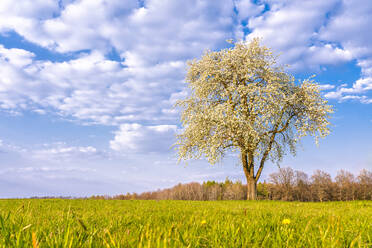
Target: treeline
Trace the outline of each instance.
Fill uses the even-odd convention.
[[[258,183],[257,187],[259,199],[266,200],[303,201],[339,201],[362,200],[372,200],[372,172],[364,169],[356,176],[349,172],[342,170],[338,172],[333,181],[330,174],[320,170],[316,170],[310,178],[306,173],[288,168],[280,168],[278,172],[270,174],[268,182]],[[105,196],[93,196],[90,198],[99,199],[117,199],[128,200],[132,199],[149,200],[201,200],[205,201],[210,200],[245,200],[247,195],[246,186],[240,182],[236,182],[226,179],[225,182],[208,181],[201,184],[196,182],[184,184],[179,184],[171,188],[138,194],[135,193],[122,195],[118,195],[113,197]]]

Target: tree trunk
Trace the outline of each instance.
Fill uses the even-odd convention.
[[[255,179],[253,178],[247,178],[247,200],[257,200],[257,183]]]
[[[243,170],[245,174],[247,181],[247,200],[256,200],[257,198],[257,181],[254,175],[254,170],[253,155],[252,153],[248,154],[247,152],[243,151],[241,151],[241,159],[243,167]]]

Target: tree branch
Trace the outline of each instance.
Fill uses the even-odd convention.
[[[247,179],[248,179],[249,175],[248,164],[247,158],[247,154],[242,148],[241,153],[241,160],[243,168],[243,170]]]
[[[274,143],[276,133],[274,132],[271,137],[267,148],[264,153],[262,158],[261,159],[259,167],[255,177],[256,180],[258,180],[260,176],[264,166],[264,164],[270,151],[272,147],[273,141]]]
[[[229,144],[222,147],[222,149],[224,149],[232,147],[237,146],[236,144]]]
[[[281,133],[287,129],[291,120],[295,115],[293,112],[288,119],[285,124],[281,129],[276,131],[276,133]]]
[[[271,133],[275,134],[277,133],[281,133],[287,129],[289,125],[291,120],[295,115],[295,113],[292,113],[289,117],[286,122],[282,127],[281,129],[277,130],[278,127],[277,126],[274,130],[268,131],[264,133],[263,132],[263,136],[267,135]]]
[[[274,129],[268,133],[272,133],[269,143],[261,159],[259,167],[255,177],[256,180],[258,180],[260,176],[264,166],[264,164],[272,148],[272,144],[274,143],[276,134],[279,133],[281,133],[287,129],[291,120],[295,115],[295,113],[292,113],[287,120],[284,126],[282,126],[282,128],[278,130],[280,121],[279,120]],[[282,114],[283,116],[283,113]]]

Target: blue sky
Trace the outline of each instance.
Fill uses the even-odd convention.
[[[205,49],[218,50],[228,46],[227,39],[250,41],[254,37],[261,37],[263,43],[280,55],[280,63],[290,65],[289,72],[298,78],[303,79],[315,74],[324,95],[335,108],[332,118],[332,133],[316,147],[311,138],[305,138],[296,157],[287,156],[280,166],[289,166],[310,173],[319,168],[335,175],[339,169],[346,169],[356,174],[363,168],[372,170],[372,34],[370,30],[372,4],[362,0],[352,1],[343,0],[285,1],[274,0],[262,1],[238,0],[225,1],[109,0],[18,0],[16,5],[12,0],[1,0],[0,8],[0,197],[21,197],[51,195],[85,196],[95,194],[116,194],[128,192],[138,192],[171,186],[179,182],[232,179],[245,181],[237,156],[229,156],[213,167],[203,160],[177,164],[176,154],[170,147],[175,141],[174,135],[180,127],[179,114],[172,106],[176,100],[188,96],[184,81],[186,60],[199,57]],[[269,162],[264,171],[263,179],[278,168]]]

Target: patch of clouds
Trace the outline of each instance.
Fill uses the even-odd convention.
[[[27,167],[13,168],[9,168],[4,170],[0,170],[0,175],[4,175],[12,173],[21,174],[33,174],[33,176],[36,176],[36,174],[43,174],[47,173],[54,174],[59,173],[57,174],[64,173],[76,173],[74,172],[81,173],[92,172],[96,172],[97,170],[92,168],[72,167],[50,167],[46,166],[38,167],[29,166]]]
[[[38,160],[46,160],[57,161],[62,162],[60,161],[80,160],[93,159],[102,158],[106,156],[105,152],[99,151],[93,146],[68,146],[62,143],[58,143],[56,144],[48,145],[47,144],[45,148],[32,150],[31,153],[32,158]]]
[[[12,110],[16,110],[17,106],[18,105],[26,107],[26,103],[24,98],[15,101],[16,95],[21,89],[16,87],[25,83],[25,74],[23,71],[32,61],[34,54],[25,50],[21,49],[7,49],[0,45],[0,72],[1,76],[0,81],[0,108]]]
[[[238,17],[240,21],[247,20],[250,18],[257,16],[263,12],[265,8],[265,5],[263,4],[257,3],[253,3],[253,1],[249,0],[239,0],[235,1],[235,6],[237,10],[238,14]]]
[[[267,1],[270,6],[270,11],[267,11],[262,15],[248,19],[247,27],[253,31],[245,37],[247,41],[255,37],[263,37],[263,43],[281,53],[279,59],[282,63],[291,65],[291,70],[301,70],[309,68],[315,70],[319,69],[319,66],[323,64],[334,64],[349,61],[353,58],[349,51],[339,47],[335,44],[327,41],[320,40],[318,32],[326,23],[328,14],[339,5],[339,0],[324,1],[318,0],[316,1]]]
[[[141,153],[165,153],[171,151],[171,147],[175,141],[175,136],[177,129],[177,125],[166,125],[146,126],[136,123],[131,124],[122,124],[119,130],[115,132],[115,136],[113,140],[110,141],[110,145],[111,149],[119,152],[130,153],[140,152]]]
[[[360,79],[354,82],[351,87],[346,85],[338,88],[336,91],[328,93],[330,97],[340,100],[355,99],[367,104],[372,103],[372,99],[368,94],[372,89],[372,45],[371,43],[372,35],[370,31],[370,25],[372,21],[372,17],[370,13],[372,12],[372,4],[368,4],[364,1],[360,0],[356,1],[348,1],[344,0],[342,3],[338,14],[331,18],[327,26],[323,27],[319,32],[320,38],[340,43],[344,49],[349,50],[357,60],[357,64],[361,69],[362,74]]]
[[[30,41],[39,44],[43,46],[47,46],[48,44],[53,42],[43,31],[41,27],[42,23],[46,20],[51,18],[60,12],[60,8],[58,1],[50,0],[21,0],[16,3],[11,0],[2,0],[0,3],[0,33],[5,33],[8,31],[13,30]]]
[[[91,160],[100,159],[105,158],[106,159],[111,156],[107,151],[98,149],[92,146],[72,146],[67,144],[63,142],[58,142],[39,145],[27,146],[19,146],[0,140],[0,147],[3,152],[8,153],[14,154],[20,157],[26,158],[31,161],[46,161],[50,162],[63,163],[68,161]]]
[[[108,2],[103,0],[94,1],[88,0],[83,0],[68,4],[57,18],[49,19],[44,21],[41,26],[49,40],[48,46],[60,52],[68,52],[89,49],[97,49],[103,51],[107,51],[111,49],[110,39],[115,32],[118,32],[118,29],[128,37],[130,36],[130,30],[125,28],[128,22],[128,18],[133,11],[138,7],[138,0],[132,0],[124,1],[116,0]],[[120,41],[124,44],[130,39]]]
[[[31,58],[33,54],[21,53],[22,49],[8,49],[1,47],[0,54],[0,71],[3,75],[0,79],[0,108],[8,110],[16,110],[20,112],[30,110],[44,115],[49,108],[62,116],[75,118],[79,120],[107,125],[117,125],[125,121],[142,120],[151,120],[160,121],[167,118],[168,114],[163,114],[162,109],[170,107],[167,99],[173,91],[181,87],[181,78],[175,71],[180,72],[183,68],[183,62],[173,61],[145,68],[140,67],[126,68],[122,66],[120,62],[105,59],[101,53],[97,52],[81,55],[78,59],[62,62],[39,61],[32,63],[22,64],[18,63],[20,55]],[[154,115],[160,116],[157,120]]]
[[[61,52],[88,51],[69,61],[57,62],[34,60],[31,56],[21,64],[5,60],[1,64],[3,77],[0,82],[1,107],[9,112],[15,110],[19,113],[30,110],[41,114],[50,111],[65,117],[71,117],[81,121],[107,125],[118,125],[128,122],[150,121],[156,124],[175,122],[176,117],[169,100],[174,92],[181,92],[184,87],[185,61],[200,55],[203,50],[209,48],[214,49],[219,47],[232,35],[233,3],[228,1],[216,3],[193,1],[182,2],[150,0],[142,7],[137,6],[139,1],[129,1],[125,4],[121,1],[91,1],[83,0],[64,4],[64,8],[60,9],[58,15],[45,15],[41,18],[36,18],[37,14],[28,16],[38,24],[27,28],[28,33],[23,32],[16,24],[3,23],[3,32],[6,28],[14,30],[30,41],[53,50]],[[121,61],[114,61],[107,58],[107,53],[114,49],[121,55]],[[22,13],[10,12],[10,16],[23,17]]]
[[[51,0],[23,0],[17,1],[17,5],[11,0],[2,0],[0,3],[0,14],[10,16],[39,19],[43,19],[52,18],[54,14],[59,12],[59,6],[57,1]],[[1,20],[4,24],[8,21],[10,24],[9,20]]]
[[[372,101],[369,95],[371,88],[372,69],[371,62],[372,53],[370,25],[372,18],[370,14],[372,10],[372,4],[368,4],[364,1],[331,0],[327,1],[315,0],[317,1],[265,1],[269,5],[269,10],[248,20],[247,27],[253,31],[245,37],[247,41],[254,37],[262,37],[265,44],[282,53],[279,59],[282,63],[289,64],[291,70],[296,71],[307,69],[319,70],[322,65],[334,65],[355,60],[362,72],[361,78],[354,82],[352,86],[345,85],[327,93],[326,97],[343,101],[353,99],[365,104]]]
[[[322,90],[328,90],[336,88],[335,87],[335,85],[327,84],[322,84],[318,86],[320,87],[319,88]]]
[[[204,49],[214,49],[219,47],[226,39],[231,37],[233,29],[233,3],[230,1],[208,2],[194,0],[190,1],[152,0],[146,2],[146,6],[137,10],[130,17],[130,21],[128,25],[134,33],[133,40],[133,45],[127,50],[132,54],[142,58],[143,64],[154,64],[161,63],[165,61],[184,60],[199,56]],[[113,43],[120,51],[124,50],[122,44],[127,37],[121,32],[113,36]],[[123,53],[124,57],[127,54]]]
[[[1,140],[0,144],[1,152],[6,153],[13,153],[17,155],[21,156],[29,151],[28,150],[26,147],[24,147],[12,144],[6,141],[2,140]]]
[[[4,48],[4,46],[0,44],[0,57],[1,59],[6,61],[7,62],[11,65],[13,65],[17,67],[23,67],[32,63],[32,58],[36,55],[31,52],[21,49],[14,48],[10,49],[8,49]]]
[[[372,91],[372,59],[368,61],[364,60],[357,64],[362,68],[362,77],[354,82],[351,87],[346,84],[342,84],[334,91],[329,92],[324,96],[330,99],[335,99],[341,101],[350,100],[357,100],[363,104],[367,104],[372,103],[372,98],[369,96]]]

